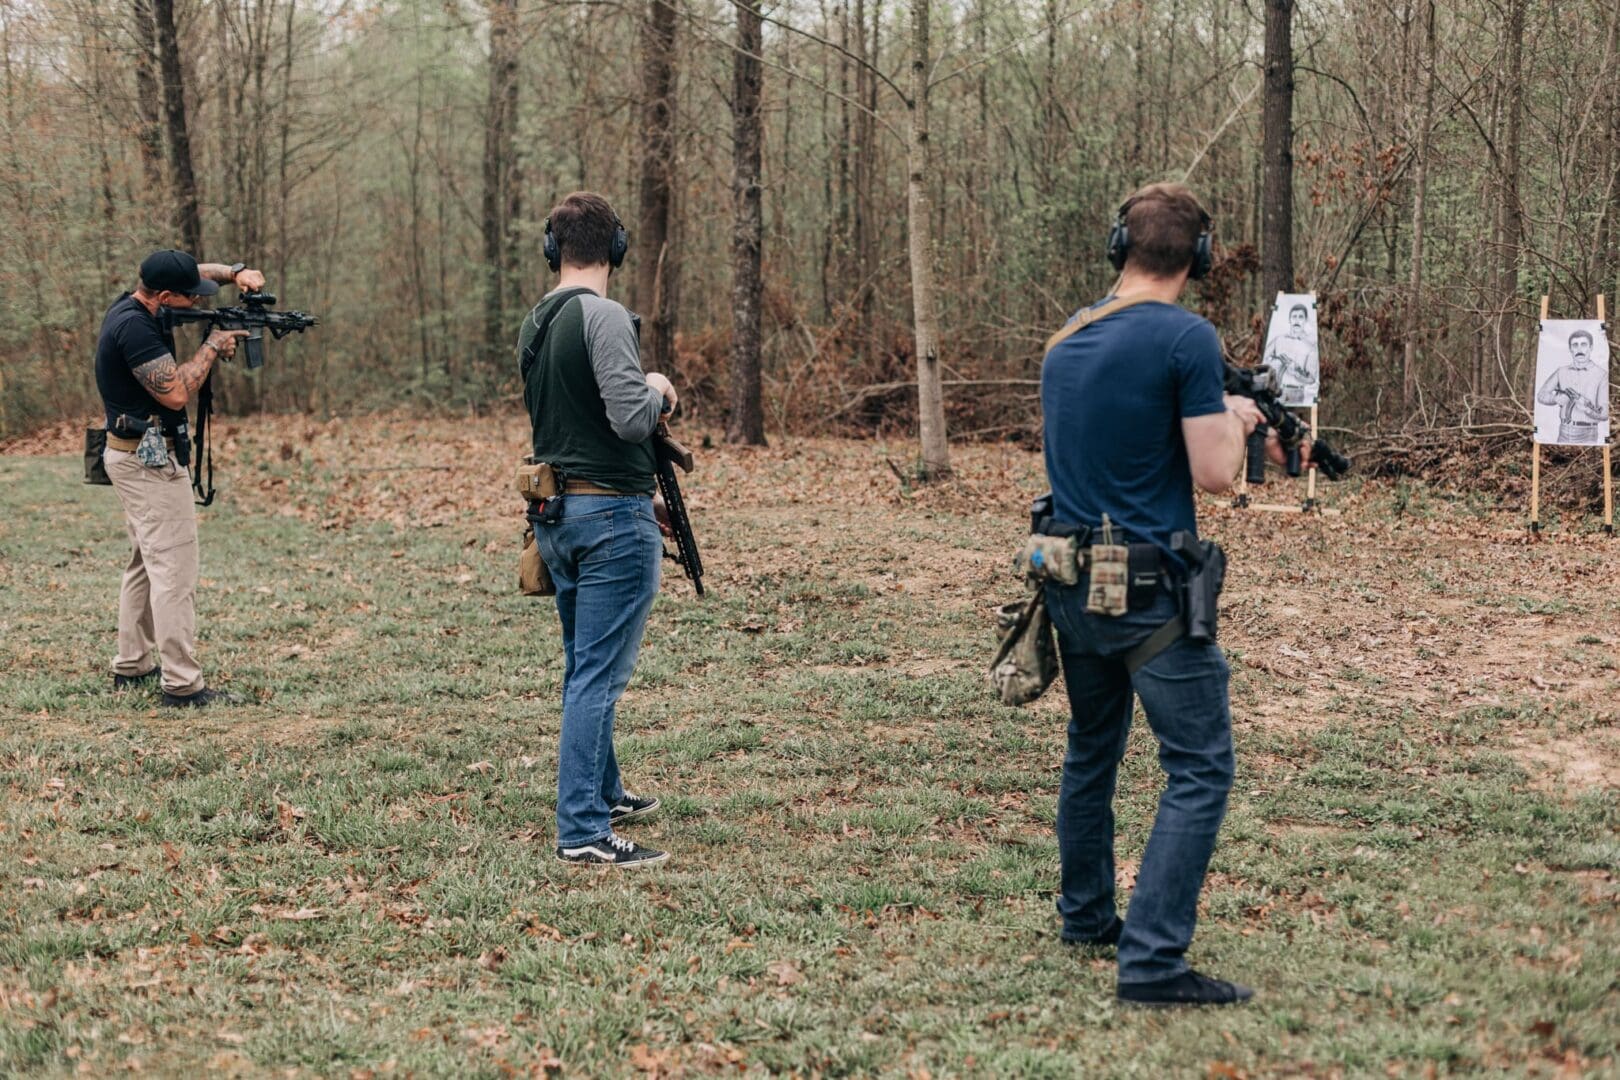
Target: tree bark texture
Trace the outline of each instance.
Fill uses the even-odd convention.
[[[161,91],[156,72],[157,56],[155,30],[151,0],[133,0],[131,11],[132,35],[135,47],[133,68],[136,82],[136,108],[138,119],[137,141],[150,194],[156,198],[163,189],[163,139],[160,112]]]
[[[1291,21],[1295,0],[1265,0],[1264,86],[1263,125],[1264,190],[1262,200],[1262,286],[1267,300],[1279,292],[1294,292],[1293,244],[1293,176],[1292,131],[1294,84],[1294,65],[1291,37]]]
[[[490,55],[484,139],[481,226],[485,269],[484,328],[485,359],[491,370],[497,370],[516,336],[506,320],[509,242],[511,193],[514,183],[516,114],[518,70],[517,0],[492,0],[488,6]]]
[[[184,80],[178,43],[173,0],[152,0],[153,19],[161,73],[164,107],[175,207],[175,224],[186,250],[195,257],[202,259],[202,232],[198,192],[187,120]]]
[[[911,0],[912,44],[908,170],[908,222],[915,347],[918,377],[919,430],[922,454],[921,479],[932,480],[948,476],[951,470],[938,348],[938,335],[929,180],[928,106],[929,84],[929,0]]]
[[[647,370],[670,372],[674,367],[679,264],[674,247],[674,181],[676,150],[676,58],[677,0],[647,0],[647,16],[642,28],[643,99],[642,104],[640,199],[636,242],[638,254],[635,302],[645,322],[641,358]]]
[[[1524,101],[1522,70],[1523,41],[1527,0],[1509,0],[1506,15],[1506,63],[1504,103],[1506,132],[1500,186],[1501,242],[1499,246],[1499,260],[1496,332],[1496,347],[1499,369],[1510,373],[1510,391],[1517,389],[1519,364],[1515,355],[1516,321],[1518,314],[1518,278],[1522,239],[1522,207],[1519,193],[1522,120]]]
[[[1416,401],[1418,387],[1416,366],[1418,341],[1423,329],[1423,304],[1422,291],[1427,177],[1433,125],[1436,54],[1436,12],[1434,0],[1427,0],[1425,17],[1426,27],[1423,80],[1423,92],[1414,180],[1408,312],[1402,368],[1402,397],[1404,405],[1409,412]]]
[[[762,47],[762,15],[758,0],[739,0],[737,7],[737,49],[734,55],[733,88],[734,134],[734,221],[732,243],[733,279],[733,337],[731,353],[730,411],[725,439],[732,444],[765,445],[763,418],[761,356],[762,245],[763,225],[761,180],[762,162],[761,104],[763,83]]]

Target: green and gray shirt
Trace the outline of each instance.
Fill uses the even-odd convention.
[[[559,468],[568,479],[582,480],[630,494],[653,493],[655,462],[650,438],[660,417],[663,396],[647,384],[640,362],[637,334],[628,311],[618,303],[586,291],[555,290],[542,299],[522,322],[517,348],[525,402],[532,424],[534,458]],[[522,357],[552,309],[557,309],[528,369],[522,370]]]

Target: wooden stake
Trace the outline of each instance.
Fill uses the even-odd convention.
[[[1532,365],[1531,401],[1532,405],[1532,483],[1530,513],[1530,529],[1532,533],[1540,532],[1539,505],[1540,455],[1540,443],[1536,440],[1535,431],[1534,410],[1536,399],[1536,374]],[[1540,320],[1543,324],[1549,317],[1549,295],[1545,294],[1541,297],[1540,310]]]
[[[1539,510],[1540,449],[1540,442],[1535,442],[1532,434],[1533,444],[1532,469],[1532,485],[1530,511],[1530,528],[1533,533],[1540,531]]]
[[[1308,467],[1307,488],[1307,495],[1305,505],[1307,509],[1314,509],[1316,504],[1316,496],[1317,468],[1314,462]],[[1310,410],[1310,432],[1313,445],[1318,436],[1318,405],[1313,403]]]
[[[1613,483],[1611,465],[1611,439],[1604,442],[1603,452],[1604,521],[1603,525],[1605,532],[1610,534],[1614,533],[1613,514]],[[1602,324],[1606,324],[1605,294],[1598,294],[1596,303],[1598,320]],[[1612,370],[1612,354],[1609,361]],[[1607,338],[1606,325],[1604,331]]]

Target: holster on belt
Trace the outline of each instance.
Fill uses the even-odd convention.
[[[559,511],[563,486],[561,474],[552,465],[527,458],[515,469],[514,488],[529,504],[529,523],[524,530],[519,563],[519,593],[531,596],[551,596],[556,594],[555,584],[539,551],[535,535],[535,521],[543,519],[549,503]],[[556,516],[553,512],[552,524]]]

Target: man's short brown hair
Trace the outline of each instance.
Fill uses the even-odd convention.
[[[1210,218],[1193,192],[1185,184],[1167,182],[1147,185],[1136,192],[1125,202],[1124,219],[1130,234],[1126,262],[1155,277],[1171,277],[1192,266],[1196,254],[1199,236],[1210,226]]]
[[[564,263],[578,267],[588,267],[610,262],[614,235],[621,224],[617,215],[605,198],[593,192],[580,191],[567,195],[551,211],[549,217],[550,228]]]

